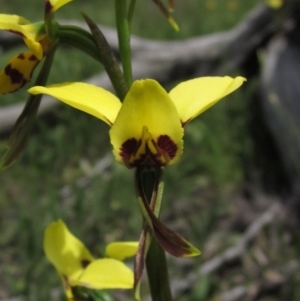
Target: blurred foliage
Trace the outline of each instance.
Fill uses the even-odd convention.
[[[105,243],[115,240],[138,240],[141,229],[141,219],[135,197],[133,182],[133,172],[113,162],[96,175],[90,174],[96,164],[113,161],[107,126],[90,116],[65,106],[59,106],[45,117],[39,118],[21,160],[0,174],[0,246],[2,253],[0,260],[0,299],[22,294],[31,301],[50,300],[62,300],[59,278],[43,255],[42,245],[44,228],[54,219],[63,218],[73,233],[84,241],[93,254],[101,256]],[[246,87],[221,102],[187,126],[185,137],[185,151],[179,163],[166,169],[165,173],[166,185],[162,217],[170,227],[182,234],[204,252],[200,259],[189,260],[183,268],[177,268],[181,261],[170,258],[172,275],[184,278],[184,273],[192,272],[199,264],[236,242],[247,225],[247,206],[239,207],[233,201],[245,185],[246,171],[252,162],[254,147],[249,128],[251,109],[250,93],[252,88]],[[189,0],[176,2],[174,17],[181,28],[179,34],[174,31],[151,1],[138,1],[132,29],[134,34],[153,39],[179,39],[229,29],[240,21],[250,9],[263,1],[245,0]],[[49,82],[71,81],[83,79],[98,73],[101,67],[74,49],[60,48],[57,54]],[[79,12],[83,11],[99,23],[112,26],[114,22],[113,1],[101,0],[77,0],[63,8],[57,14],[57,18],[68,19],[81,19]],[[229,285],[237,285],[244,270],[240,268],[223,275],[219,274],[198,280],[190,292],[181,297],[181,301],[208,300],[220,291],[229,289]],[[20,0],[0,0],[1,13],[19,14],[33,21],[42,19],[44,0],[31,0],[25,3],[31,8],[24,10],[24,2]],[[290,237],[290,242],[299,247],[289,250],[281,248],[274,250],[276,256],[285,250],[279,264],[300,255],[300,237]],[[23,100],[26,96],[26,89],[11,95],[1,96],[1,106]],[[290,233],[278,223],[275,233],[263,233],[281,241]],[[15,49],[0,56],[0,66],[4,65],[8,57],[19,50]],[[291,291],[288,300],[298,301],[300,289]],[[264,206],[255,203],[253,216]],[[7,135],[3,135],[0,144],[2,150],[6,142]],[[277,258],[269,261],[272,266],[277,264]],[[256,274],[251,274],[251,282]]]

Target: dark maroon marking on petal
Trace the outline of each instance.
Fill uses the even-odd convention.
[[[174,158],[177,152],[178,148],[177,146],[172,140],[169,136],[165,135],[160,135],[157,141],[157,145],[158,147],[166,152],[170,158],[170,159]]]
[[[50,2],[51,1],[47,0],[45,2],[45,14],[47,14],[51,12],[53,7]]]
[[[90,260],[84,259],[85,260],[81,260],[81,265],[84,270],[91,262]]]
[[[25,59],[25,55],[22,53],[18,55],[17,58],[21,60],[24,60]]]
[[[157,140],[157,142],[153,139],[147,142],[145,148],[145,153],[142,154],[132,162],[130,162],[131,155],[135,155],[141,145],[142,141],[134,138],[129,139],[123,143],[120,149],[120,153],[119,153],[122,158],[124,163],[128,168],[132,168],[138,166],[143,165],[160,167],[164,165],[168,164],[169,161],[175,157],[178,149],[177,145],[175,144],[169,136],[165,135],[161,135]],[[149,147],[149,143],[151,142],[156,149],[157,153],[152,153]]]
[[[38,60],[36,56],[35,55],[31,55],[29,58],[29,61],[37,61]]]
[[[137,141],[137,139],[133,138],[126,140],[122,145],[120,149],[119,155],[121,156],[125,165],[129,168],[133,168],[132,164],[129,163],[131,155],[132,156],[137,151],[141,144],[141,140]]]
[[[122,144],[120,154],[121,157],[126,157],[130,156],[136,152],[138,148],[139,144],[137,140],[138,139],[132,138],[130,139],[129,139]]]
[[[13,84],[19,84],[23,83],[23,86],[26,82],[26,81],[23,76],[24,75],[17,70],[18,69],[11,68],[11,64],[10,64],[6,66],[4,70],[6,75],[9,77],[10,77],[12,85]]]
[[[142,166],[160,167],[165,165],[165,162],[162,162],[161,158],[162,154],[160,153],[156,143],[152,138],[151,141],[156,149],[157,149],[157,153],[155,154],[152,153],[149,147],[148,143],[146,143],[145,148],[145,153],[140,155],[140,157],[130,164],[130,168],[141,166],[144,165]],[[141,141],[140,142],[137,149],[137,151],[141,143]],[[128,162],[127,165],[125,162],[126,166],[128,166]]]

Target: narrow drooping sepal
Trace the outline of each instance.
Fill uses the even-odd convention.
[[[151,209],[147,203],[142,198],[138,198],[140,204],[143,208],[142,212],[150,227],[155,237],[158,241],[164,250],[170,254],[176,257],[190,257],[197,256],[202,253],[195,247],[181,236],[177,234],[163,224],[153,213]]]
[[[153,1],[157,6],[163,14],[167,19],[168,21],[175,31],[179,31],[179,27],[175,21],[172,17],[169,11],[170,9],[172,11],[174,7],[173,1],[171,1],[169,0],[169,10],[168,10],[160,0],[153,0]]]
[[[196,256],[200,255],[200,251],[181,236],[177,234],[164,225],[153,212],[155,206],[154,202],[157,196],[157,186],[153,188],[152,200],[150,200],[145,191],[145,187],[143,179],[143,169],[137,168],[136,173],[136,188],[138,196],[137,197],[142,213],[146,221],[155,237],[158,241],[163,249],[172,255],[178,257],[189,257]],[[158,185],[159,181],[157,181],[155,185]]]

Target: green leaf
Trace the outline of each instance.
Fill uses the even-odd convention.
[[[8,167],[16,161],[22,153],[24,149],[27,139],[32,129],[37,113],[40,103],[42,95],[35,96],[31,95],[27,100],[26,104],[21,114],[17,120],[12,131],[9,141],[8,145],[8,149],[3,156],[0,161],[0,170],[4,169]]]
[[[98,55],[103,65],[120,100],[122,101],[125,97],[128,91],[128,87],[125,80],[124,76],[121,70],[113,52],[110,47],[106,39],[99,28],[98,28],[97,24],[92,21],[86,14],[82,14],[91,31],[98,49]]]

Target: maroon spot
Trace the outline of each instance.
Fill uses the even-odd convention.
[[[85,260],[81,260],[81,265],[84,270],[91,262],[90,260],[84,259]]]
[[[23,60],[25,59],[25,57],[23,53],[22,53],[18,55],[17,58]]]
[[[47,0],[45,2],[45,14],[47,14],[51,12],[52,11],[52,7],[51,3]]]
[[[178,148],[177,146],[172,140],[169,136],[165,135],[160,135],[158,139],[157,144],[158,147],[163,150],[167,153],[170,159],[174,158],[177,152]]]
[[[38,60],[35,55],[31,55],[29,58],[30,61],[37,61]]]
[[[125,165],[129,168],[131,168],[135,166],[129,163],[131,155],[132,156],[137,151],[141,144],[141,140],[137,141],[138,140],[134,138],[130,138],[132,139],[129,139],[123,143],[120,149],[120,153],[119,153],[122,158]]]
[[[133,154],[137,151],[138,147],[138,141],[134,138],[130,138],[132,139],[129,139],[122,144],[121,149],[120,156],[123,157],[127,157]]]
[[[6,75],[9,77],[10,77],[12,85],[13,84],[19,84],[23,85],[27,82],[26,81],[23,76],[17,69],[11,68],[11,64],[10,64],[6,66],[4,70]]]
[[[124,163],[128,168],[132,168],[140,165],[155,166],[161,167],[162,166],[168,164],[169,161],[175,157],[178,149],[177,145],[175,144],[169,136],[165,135],[160,135],[156,143],[152,138],[151,142],[158,152],[152,153],[149,147],[149,143],[150,141],[146,144],[145,149],[145,153],[140,154],[139,158],[136,158],[134,162],[130,162],[131,156],[135,154],[138,150],[141,145],[142,141],[134,138],[129,139],[123,143],[120,149],[120,153],[119,153],[122,158]]]

